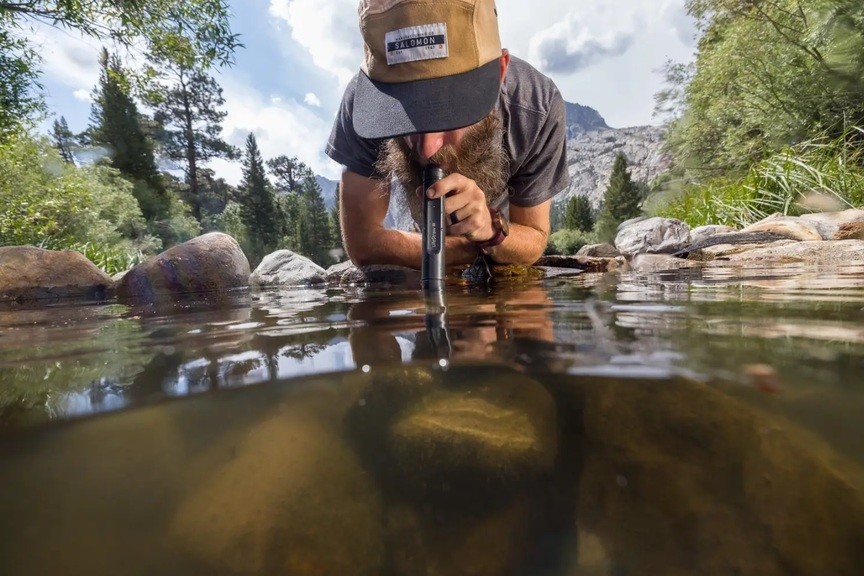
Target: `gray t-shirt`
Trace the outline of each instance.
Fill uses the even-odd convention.
[[[563,99],[554,83],[525,61],[511,56],[509,68],[501,89],[498,108],[505,134],[504,144],[510,159],[509,202],[519,207],[531,207],[542,203],[569,187],[569,174],[567,168],[565,111]],[[356,76],[347,87],[325,151],[327,155],[353,172],[366,177],[380,178],[384,176],[376,171],[375,166],[383,140],[370,140],[359,137],[354,131],[352,118]]]

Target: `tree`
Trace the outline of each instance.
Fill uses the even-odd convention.
[[[168,211],[169,202],[165,188],[155,162],[152,143],[143,132],[137,107],[129,92],[129,83],[118,57],[103,49],[99,59],[100,67],[99,83],[94,91],[89,136],[91,144],[106,146],[111,164],[133,183],[134,191],[142,212],[148,221],[164,219]]]
[[[588,232],[592,230],[594,226],[594,217],[592,208],[589,200],[586,196],[577,194],[570,198],[567,205],[565,217],[565,229],[578,230]]]
[[[0,100],[0,138],[5,127],[27,117],[43,106],[37,94],[40,58],[32,44],[33,30],[41,24],[78,32],[97,39],[111,40],[127,48],[142,47],[148,52],[169,56],[175,61],[195,61],[205,70],[214,64],[227,65],[233,63],[233,52],[241,45],[238,36],[230,31],[228,0],[152,0],[146,1],[108,0],[69,1],[65,0],[0,0]]]
[[[274,179],[274,185],[277,194],[281,226],[282,244],[288,248],[304,254],[302,238],[305,232],[305,226],[302,222],[305,201],[302,185],[307,178],[314,178],[314,174],[311,169],[295,157],[281,155],[267,161],[267,166]]]
[[[55,120],[53,126],[51,136],[56,147],[64,161],[68,163],[74,163],[74,157],[72,153],[72,148],[74,141],[74,135],[69,128],[65,117],[61,116],[60,120]]]
[[[202,216],[202,192],[200,183],[202,164],[213,158],[236,158],[240,153],[221,138],[222,122],[227,114],[222,108],[225,102],[222,93],[222,89],[215,80],[204,71],[168,61],[156,63],[162,67],[159,80],[156,84],[157,89],[148,91],[145,99],[155,110],[154,119],[160,128],[157,137],[162,145],[162,152],[171,160],[182,163],[188,188],[187,197],[194,217],[201,222]]]
[[[625,220],[638,216],[641,212],[640,205],[642,200],[640,187],[632,181],[630,174],[627,168],[627,161],[624,153],[618,153],[615,160],[609,183],[606,188],[604,195],[604,204],[597,222],[597,232],[600,239],[606,241],[614,240],[617,226]]]
[[[330,224],[332,244],[335,249],[341,250],[344,256],[343,238],[342,238],[340,214],[341,210],[341,203],[340,199],[341,191],[341,182],[338,182],[336,192],[334,206],[330,213]]]
[[[313,175],[304,179],[301,185],[301,193],[302,203],[298,223],[299,252],[321,266],[327,266],[333,261],[328,252],[333,248],[329,216],[324,203],[321,189]]]
[[[251,255],[249,259],[258,262],[270,251],[276,248],[280,238],[279,224],[274,196],[270,183],[267,179],[263,160],[254,134],[250,133],[247,138],[243,160],[243,177],[240,187],[241,216],[249,238]]]

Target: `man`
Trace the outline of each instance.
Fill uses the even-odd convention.
[[[430,198],[444,197],[447,226],[446,255],[448,265],[472,262],[481,251],[499,263],[533,264],[543,253],[549,235],[551,198],[569,185],[563,99],[552,81],[501,48],[494,0],[361,0],[359,7],[360,28],[365,44],[365,58],[361,70],[347,88],[325,152],[345,167],[340,188],[341,224],[346,250],[355,265],[392,264],[420,268],[422,240],[418,234],[384,227],[393,181],[400,182],[415,221],[419,223],[422,203],[421,174],[423,166],[431,161],[442,165],[447,175],[427,191]]]

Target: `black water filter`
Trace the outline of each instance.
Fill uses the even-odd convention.
[[[444,177],[444,171],[436,164],[430,164],[425,167],[423,174],[424,206],[422,233],[422,286],[424,290],[443,290],[445,274],[445,231],[443,198],[429,199],[426,195],[427,189]]]

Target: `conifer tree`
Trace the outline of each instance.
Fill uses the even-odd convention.
[[[64,161],[68,163],[74,163],[74,157],[72,151],[72,147],[74,143],[74,135],[69,128],[65,117],[61,116],[59,120],[54,121],[51,135],[54,144]]]
[[[565,217],[565,228],[575,230],[590,232],[594,226],[594,217],[592,208],[589,200],[586,196],[578,194],[570,198],[567,205]]]
[[[334,248],[339,249],[344,253],[343,241],[341,229],[341,203],[340,199],[341,189],[341,181],[337,185],[334,206],[330,213],[330,224],[332,244]]]
[[[332,248],[332,241],[329,216],[324,203],[321,189],[313,175],[304,179],[301,185],[301,192],[300,196],[302,200],[299,223],[299,229],[300,253],[322,266],[327,266],[332,262],[329,253]]]
[[[613,241],[619,224],[628,219],[638,216],[641,212],[640,206],[642,198],[639,186],[633,182],[627,167],[627,161],[624,153],[618,153],[613,168],[604,196],[604,204],[597,222],[597,229],[598,237],[604,241]]]
[[[250,133],[247,138],[243,160],[243,176],[239,192],[241,208],[241,216],[249,236],[251,254],[248,255],[251,260],[258,262],[268,253],[276,248],[280,238],[279,224],[275,199],[270,183],[266,177],[265,166],[254,134]]]
[[[223,107],[225,103],[220,85],[203,70],[191,68],[182,63],[174,63],[151,57],[151,61],[160,69],[160,77],[156,84],[158,89],[147,92],[145,99],[155,109],[154,120],[160,128],[157,136],[166,157],[183,165],[189,203],[194,217],[201,222],[202,216],[203,193],[201,184],[203,164],[214,158],[236,159],[240,152],[221,138],[222,122],[227,114]]]
[[[98,84],[94,91],[91,113],[91,124],[88,130],[90,144],[106,146],[113,167],[119,170],[123,176],[133,182],[135,196],[146,219],[151,221],[163,219],[167,215],[169,203],[166,191],[155,162],[152,143],[143,131],[137,106],[130,95],[130,88],[119,58],[103,48],[99,58],[100,74]]]

